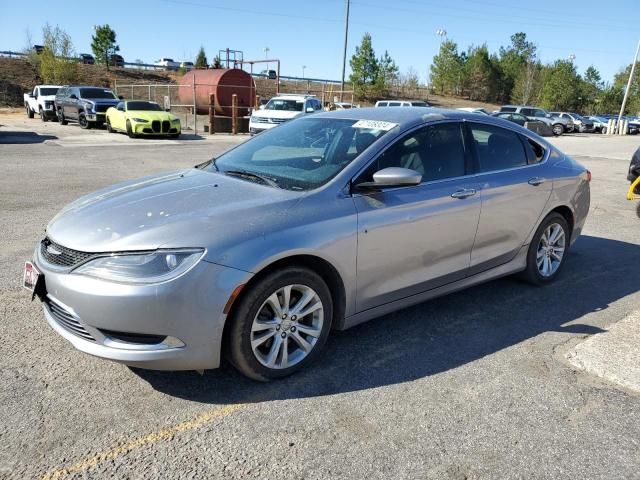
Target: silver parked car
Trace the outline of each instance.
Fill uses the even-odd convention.
[[[244,374],[260,381],[285,376],[315,360],[332,329],[344,329],[404,307],[515,272],[533,284],[548,284],[558,277],[570,247],[581,232],[590,206],[589,171],[535,134],[510,122],[472,113],[424,108],[370,108],[321,113],[296,119],[253,138],[213,160],[193,168],[126,182],[86,196],[65,207],[49,224],[25,270],[25,284],[43,301],[44,314],[51,327],[81,351],[130,365],[154,369],[206,369],[219,367],[222,353]]]
[[[551,129],[554,135],[559,136],[566,132],[572,132],[574,129],[574,125],[572,119],[558,117],[548,113],[543,109],[529,106],[511,105],[506,105],[500,108],[500,113],[519,113],[534,120],[546,123]]]

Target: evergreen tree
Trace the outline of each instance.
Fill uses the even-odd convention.
[[[94,54],[96,63],[106,65],[108,71],[112,55],[119,51],[120,49],[116,42],[116,35],[115,31],[111,29],[109,25],[105,24],[104,26],[95,26],[95,35],[92,36],[92,42],[91,47]]]
[[[196,57],[195,63],[195,67],[198,68],[207,68],[208,64],[206,54],[203,46],[201,46]]]
[[[373,86],[378,78],[379,70],[379,65],[372,44],[372,39],[370,33],[365,33],[360,45],[356,47],[356,50],[350,61],[351,70],[350,81],[353,85],[355,93],[357,97],[367,97],[371,86]]]
[[[463,56],[458,53],[458,48],[456,43],[450,40],[445,40],[441,45],[438,54],[433,58],[433,62],[430,68],[432,87],[441,93],[449,93],[460,94],[463,82],[463,71],[466,55]]]

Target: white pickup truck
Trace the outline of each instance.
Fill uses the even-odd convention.
[[[54,104],[56,93],[61,86],[55,85],[36,85],[31,93],[24,93],[24,104],[27,116],[32,119],[37,112],[41,119],[41,120],[45,122],[51,119],[57,118]]]

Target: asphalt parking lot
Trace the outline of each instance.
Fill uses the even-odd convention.
[[[186,135],[181,140],[135,140],[119,135],[0,114],[0,419],[0,478],[309,478],[410,478],[457,479],[538,478],[640,478],[640,392],[582,369],[568,361],[587,339],[605,338],[619,322],[640,322],[640,221],[634,204],[625,200],[627,166],[640,138],[570,135],[551,140],[593,171],[591,211],[583,234],[572,251],[561,277],[554,285],[537,289],[507,277],[389,315],[344,332],[333,332],[321,361],[299,374],[279,382],[261,384],[245,379],[228,366],[200,375],[195,372],[154,372],[135,370],[79,353],[47,326],[38,303],[20,287],[22,269],[49,220],[65,204],[83,194],[125,179],[197,164],[247,138],[222,135],[204,138]]]

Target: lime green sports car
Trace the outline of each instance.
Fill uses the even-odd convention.
[[[123,101],[118,103],[115,107],[110,107],[106,112],[106,124],[108,132],[123,132],[128,134],[131,138],[148,135],[153,136],[168,136],[172,138],[177,138],[181,132],[181,126],[180,121],[176,116],[164,111],[157,103],[148,101]]]

